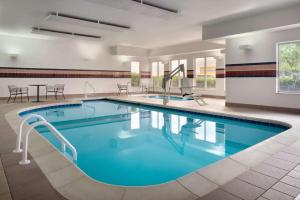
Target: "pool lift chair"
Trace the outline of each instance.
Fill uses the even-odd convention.
[[[184,64],[180,64],[178,67],[168,74],[164,76],[162,84],[162,88],[164,89],[164,97],[163,102],[164,100],[164,105],[168,103],[168,98],[166,97],[170,95],[171,83],[172,78],[181,72],[183,73],[183,77],[181,81],[181,86],[180,91],[181,89],[181,94],[183,97],[187,97],[191,98],[196,101],[197,104],[201,106],[207,104],[204,100],[201,94],[197,94],[192,91],[193,88],[194,87],[189,85],[189,81],[187,77],[186,79],[185,76]],[[169,89],[167,92],[167,85],[169,83]],[[202,104],[199,102],[200,100],[202,103]]]
[[[206,105],[208,104],[204,101],[202,94],[197,94],[193,92],[193,88],[195,87],[191,86],[190,86],[188,78],[185,78],[185,77],[181,79],[181,86],[180,91],[181,89],[181,95],[184,97],[188,97],[193,99],[199,106]],[[199,102],[200,100],[201,102],[201,103]]]

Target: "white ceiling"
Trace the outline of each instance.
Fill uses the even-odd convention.
[[[218,21],[234,16],[246,15],[250,13],[262,11],[299,2],[299,0],[200,0],[148,0],[148,1],[179,10],[179,15],[168,19],[150,16],[136,12],[136,9],[123,9],[119,7],[114,3],[109,6],[107,2],[122,2],[127,0],[0,0],[0,34],[10,34],[28,37],[35,36],[30,33],[33,26],[39,26],[45,28],[74,32],[99,35],[103,37],[103,42],[112,45],[128,45],[137,46],[145,48],[151,48],[191,41],[197,40],[201,40],[201,24]],[[82,17],[102,20],[131,26],[132,30],[119,32],[96,28],[81,26],[50,21],[46,21],[45,18],[49,12],[55,12],[57,11],[66,14],[74,15]]]

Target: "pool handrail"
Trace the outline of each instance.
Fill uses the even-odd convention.
[[[22,152],[21,146],[21,142],[23,131],[23,127],[26,122],[31,119],[38,119],[42,121],[46,121],[46,119],[40,115],[36,114],[31,114],[27,116],[22,120],[22,121],[19,127],[19,131],[17,136],[16,147],[13,151],[14,153],[18,153]]]
[[[32,131],[35,128],[42,125],[47,127],[50,131],[50,132],[54,134],[59,141],[60,139],[60,141],[62,145],[62,150],[65,154],[66,148],[67,145],[72,152],[73,160],[73,161],[77,161],[77,151],[73,145],[58,131],[55,127],[48,122],[43,120],[41,121],[39,121],[32,124],[31,125],[29,129],[26,133],[24,137],[24,148],[22,156],[22,160],[18,164],[25,165],[30,163],[30,160],[27,159],[28,145],[28,139],[29,135]]]

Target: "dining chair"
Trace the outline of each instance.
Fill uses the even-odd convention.
[[[47,85],[46,88],[46,100],[48,97],[48,93],[54,93],[55,97],[55,99],[57,99],[57,95],[60,94],[62,95],[65,100],[64,91],[64,89],[65,85],[63,84],[57,84],[53,86]]]
[[[14,85],[8,85],[9,95],[9,99],[8,97],[7,103],[9,103],[9,102],[13,95],[14,97],[13,102],[15,102],[17,96],[20,95],[21,97],[21,104],[23,100],[23,97],[24,93],[27,97],[28,102],[29,100],[28,91],[28,87],[18,87]]]

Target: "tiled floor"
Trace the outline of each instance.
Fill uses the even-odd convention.
[[[10,127],[4,118],[4,114],[9,111],[16,108],[22,108],[30,105],[26,103],[20,104],[10,104],[0,103],[0,162],[0,200],[49,200],[60,200],[64,199],[51,185],[34,160],[31,160],[31,164],[26,166],[21,166],[17,163],[20,161],[20,154],[15,154],[11,152],[15,147],[16,135]]]
[[[296,198],[300,192],[300,160],[299,162],[300,144],[295,144],[292,148],[288,148],[289,153],[287,155],[282,151],[275,154],[270,158],[266,160],[259,165],[254,167],[233,180],[224,185],[219,189],[199,199],[203,200],[216,199],[223,199],[224,195],[228,196],[233,195],[232,199],[238,199],[253,200],[257,199],[282,200],[287,200]],[[289,158],[282,157],[283,153]],[[287,161],[291,157],[294,159],[291,161]]]
[[[216,172],[220,172],[219,174],[213,173],[205,169],[195,173],[193,177],[197,176],[197,179],[187,177],[182,180],[178,180],[179,184],[196,195],[202,196],[203,192],[212,191],[198,200],[253,200],[257,199],[262,200],[277,200],[294,199],[300,192],[300,142],[295,142],[292,137],[280,137],[274,142],[270,142],[269,148],[260,147],[257,156],[254,151],[249,151],[249,157],[238,157],[224,161],[221,165],[214,166]],[[2,166],[0,162],[0,200],[13,199],[64,199],[51,185],[34,160],[31,165],[25,166],[18,165],[21,156],[11,153],[15,144],[15,135],[7,123],[4,118],[4,114],[13,109],[27,107],[35,104],[10,104],[0,103],[0,155]],[[224,106],[224,100],[216,99],[207,99],[208,106],[199,107],[195,102],[171,102],[174,106],[190,108],[198,108],[202,110],[223,112],[224,111],[239,114],[243,113],[245,116],[249,116],[267,118],[279,120],[288,118],[292,122],[300,124],[300,115],[259,110],[239,108],[229,108]],[[227,168],[232,168],[232,171],[222,171],[222,166],[227,166]],[[240,174],[240,175],[232,180],[233,171]],[[130,199],[130,192],[129,195],[123,196],[123,199]],[[289,148],[281,148],[288,143]],[[282,149],[274,154],[269,153],[277,150]],[[129,97],[128,99],[132,98],[137,99],[137,97]],[[247,162],[247,166],[242,165]]]

